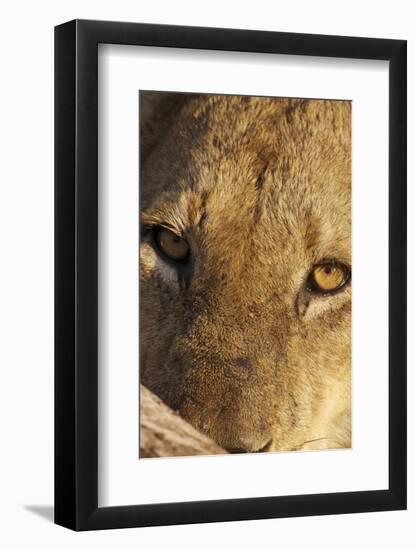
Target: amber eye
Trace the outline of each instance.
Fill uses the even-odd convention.
[[[334,292],[341,289],[343,287],[350,281],[350,270],[346,265],[333,262],[325,263],[316,265],[311,272],[308,281],[308,286],[311,291],[326,293]]]
[[[189,246],[187,241],[173,232],[165,228],[161,227],[155,230],[155,241],[157,247],[162,254],[172,261],[184,263],[188,259],[189,253]]]

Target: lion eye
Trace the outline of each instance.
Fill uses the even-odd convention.
[[[312,291],[325,293],[337,291],[344,287],[350,281],[350,271],[348,267],[343,264],[330,262],[328,263],[319,264],[313,267],[308,280],[308,288]]]
[[[188,259],[189,253],[189,245],[187,241],[168,229],[162,227],[156,229],[155,240],[156,245],[160,252],[169,259],[178,262],[184,262]]]

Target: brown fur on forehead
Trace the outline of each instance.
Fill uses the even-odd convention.
[[[159,218],[181,232],[198,227],[202,219],[208,224],[221,224],[223,232],[229,225],[241,231],[241,241],[244,242],[244,233],[253,231],[253,226],[273,225],[277,234],[288,233],[305,238],[309,249],[336,247],[344,249],[344,256],[348,256],[350,247],[350,103],[339,101],[305,100],[227,96],[210,96],[190,95],[179,112],[177,123],[173,125],[163,141],[163,146],[155,150],[156,163],[148,162],[144,177],[151,182],[141,194],[144,207],[150,206],[157,224]],[[167,149],[171,155],[163,154]],[[330,192],[322,193],[328,187]]]

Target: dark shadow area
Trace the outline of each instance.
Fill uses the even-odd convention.
[[[54,520],[54,507],[51,505],[26,505],[25,504],[24,509],[35,514],[49,522],[53,522]]]

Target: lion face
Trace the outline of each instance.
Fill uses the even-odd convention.
[[[229,451],[257,451],[350,446],[351,326],[351,166],[350,103],[342,101],[300,100],[182,95],[168,124],[141,166],[140,329],[140,380],[196,427]]]

